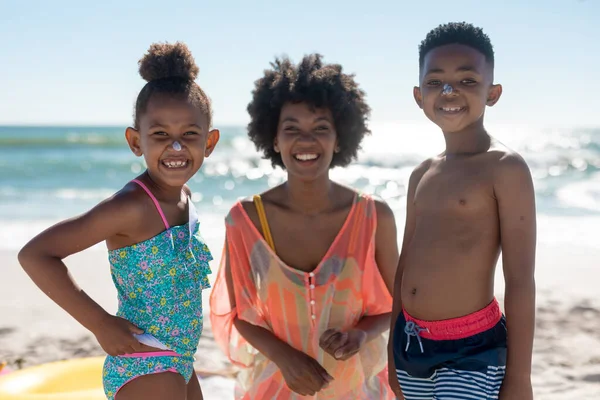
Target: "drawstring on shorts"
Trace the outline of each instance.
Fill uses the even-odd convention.
[[[410,344],[411,336],[415,336],[417,339],[420,347],[421,353],[424,353],[424,350],[420,335],[421,331],[430,331],[426,328],[422,328],[412,321],[407,321],[407,322],[404,328],[404,331],[407,336],[407,343],[405,351],[408,351]]]

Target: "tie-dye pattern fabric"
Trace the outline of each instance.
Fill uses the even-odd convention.
[[[346,361],[338,361],[319,348],[319,338],[328,328],[351,329],[363,317],[391,312],[392,299],[375,262],[375,247],[376,215],[373,199],[361,194],[356,200],[342,228],[319,265],[310,273],[291,268],[279,259],[267,244],[245,212],[241,203],[234,205],[226,219],[226,231],[236,308],[231,310],[225,276],[225,253],[211,296],[211,322],[215,338],[232,362],[241,367],[236,388],[236,399],[316,399],[320,400],[393,399],[393,394],[387,383],[387,343],[385,335],[371,341],[355,356]],[[303,397],[289,390],[277,366],[250,346],[236,330],[233,321],[236,316],[248,322],[272,331],[279,338],[316,359],[335,379],[330,385],[312,397]]]

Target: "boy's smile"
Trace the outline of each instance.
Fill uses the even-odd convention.
[[[486,60],[485,55],[471,47],[457,44],[450,44],[433,49],[426,54],[420,73],[420,86],[414,88],[414,95],[418,105],[425,112],[426,116],[447,133],[460,132],[476,123],[482,122],[486,105],[493,106],[500,97],[501,89],[500,85],[493,85],[493,65]]]

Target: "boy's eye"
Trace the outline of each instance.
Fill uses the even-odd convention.
[[[183,135],[189,135],[187,136],[192,135],[198,135],[198,133],[193,131],[188,131],[190,132],[187,132]]]
[[[437,86],[441,84],[441,81],[439,80],[429,80],[428,82],[427,80],[427,85],[432,86]]]
[[[159,132],[154,132],[153,135],[163,136],[167,136],[168,135],[167,133],[162,131],[157,131]]]
[[[465,79],[461,81],[462,84],[467,85],[473,85],[477,83],[475,80],[471,79]]]

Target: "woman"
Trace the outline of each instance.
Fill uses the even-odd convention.
[[[309,55],[297,66],[287,59],[277,60],[257,83],[248,110],[250,115],[249,136],[274,166],[285,168],[288,176],[286,182],[252,199],[238,202],[226,217],[226,237],[224,255],[211,297],[211,320],[215,338],[234,364],[241,366],[236,393],[237,399],[297,399],[312,395],[314,399],[393,399],[394,395],[388,385],[385,334],[388,328],[392,304],[391,292],[398,259],[396,229],[393,213],[386,204],[329,180],[329,169],[348,165],[356,156],[364,135],[369,133],[366,123],[370,110],[353,76],[343,73],[341,65],[323,64],[320,55]]]

